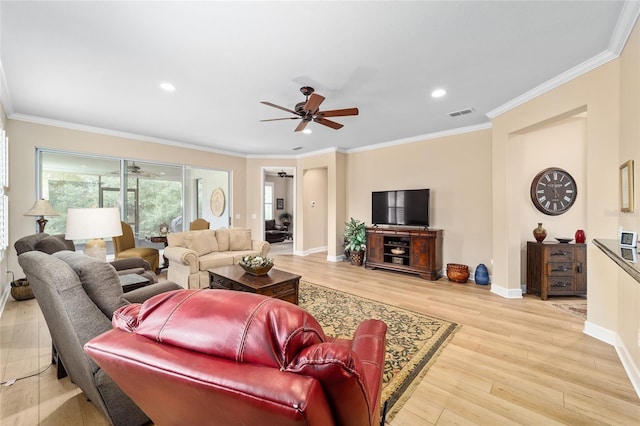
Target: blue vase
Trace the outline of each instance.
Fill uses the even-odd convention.
[[[485,285],[489,284],[489,276],[487,267],[483,264],[480,264],[476,267],[475,272],[474,279],[476,284]]]

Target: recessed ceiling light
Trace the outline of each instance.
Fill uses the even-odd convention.
[[[175,86],[169,83],[161,83],[160,86],[160,88],[166,91],[174,91],[176,90]]]
[[[437,89],[433,91],[431,95],[432,97],[437,98],[444,96],[446,94],[446,90],[442,89]]]
[[[312,130],[310,129],[305,128],[302,132],[305,134],[311,134],[312,132]]]

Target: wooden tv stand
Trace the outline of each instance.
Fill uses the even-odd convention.
[[[412,228],[385,228],[371,227],[366,229],[366,255],[365,268],[370,269],[378,268],[418,274],[421,278],[429,280],[436,280],[441,277],[442,263],[442,230]]]

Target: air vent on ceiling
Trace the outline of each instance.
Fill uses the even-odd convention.
[[[464,109],[448,113],[449,116],[454,117],[455,117],[472,113],[475,110],[472,108],[467,108],[465,109]]]

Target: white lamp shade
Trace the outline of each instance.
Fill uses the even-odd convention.
[[[119,208],[69,208],[67,211],[67,217],[65,237],[70,240],[78,240],[100,238],[104,238],[122,235],[122,231]]]

